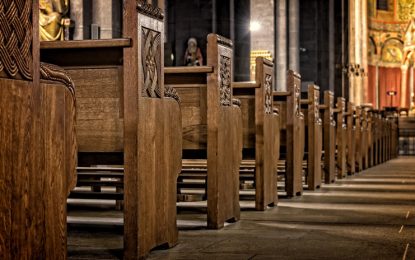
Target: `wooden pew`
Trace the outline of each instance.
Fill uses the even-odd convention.
[[[362,153],[363,149],[363,143],[362,143],[364,138],[363,135],[364,130],[362,122],[362,107],[358,106],[357,105],[355,112],[355,156],[356,172],[358,172],[362,171],[363,167],[363,157]]]
[[[392,123],[392,127],[391,132],[392,130],[391,137],[391,159],[393,159],[397,158],[398,154],[398,143],[399,139],[398,134],[398,118],[392,118],[391,121],[392,119],[391,125]]]
[[[389,150],[388,142],[389,138],[390,131],[389,130],[389,123],[386,117],[386,112],[383,116],[384,132],[384,151],[383,162],[385,162],[389,160],[388,156]]]
[[[356,141],[355,137],[356,133],[355,118],[355,107],[352,102],[348,102],[347,106],[347,110],[346,114],[347,118],[346,123],[347,121],[347,169],[348,175],[354,175],[356,172],[356,162],[355,157]]]
[[[274,139],[279,139],[279,116],[274,112],[272,100],[273,84],[273,63],[259,56],[256,60],[256,82],[233,82],[233,91],[234,97],[238,98],[241,102],[242,119],[243,129],[243,145],[244,153],[242,165],[243,168],[250,167],[254,168],[255,202],[255,210],[264,210],[269,206],[273,206],[277,204],[278,197],[277,190],[277,181],[276,177],[277,173],[277,165],[279,157],[279,143]]]
[[[362,106],[362,138],[361,142],[362,146],[362,152],[361,150],[362,156],[362,170],[369,168],[369,137],[370,133],[369,130],[371,129],[370,122],[368,115],[368,110],[371,108],[367,106]]]
[[[306,180],[309,190],[314,190],[320,188],[321,184],[321,171],[322,149],[323,143],[322,136],[323,138],[322,129],[322,121],[320,117],[320,106],[319,102],[320,96],[320,91],[318,86],[314,85],[309,85],[307,94],[308,98],[305,100],[301,100],[301,103],[307,105],[306,109],[303,109],[303,113],[307,114],[305,122],[307,141],[305,141],[307,154],[307,171]]]
[[[163,74],[163,46],[164,28],[163,15],[160,9],[141,2],[130,0],[124,2],[123,39],[55,42],[42,42],[42,59],[54,62],[66,68],[78,86],[77,139],[79,143],[80,166],[107,165],[118,165],[123,175],[123,193],[103,194],[109,199],[124,199],[124,259],[135,259],[146,256],[152,248],[164,245],[173,246],[177,243],[178,233],[176,222],[176,181],[181,169],[182,132],[179,99],[174,90],[164,86]],[[97,194],[82,194],[86,199]]]
[[[74,84],[63,70],[53,65],[40,63],[39,55],[38,2],[28,1],[5,0],[0,2],[0,26],[0,171],[0,259],[67,259],[66,220],[66,201],[69,191],[76,181],[76,145],[74,124],[75,116]]]
[[[346,152],[347,148],[347,131],[346,116],[347,118],[346,111],[346,100],[342,97],[338,97],[337,100],[335,112],[337,113],[336,123],[337,127],[336,130],[337,164],[336,162],[337,168],[337,177],[340,179],[346,177],[347,173],[347,156]]]
[[[280,136],[281,155],[285,160],[285,189],[289,198],[297,195],[301,195],[303,191],[302,178],[302,164],[304,156],[305,137],[304,122],[304,116],[301,110],[301,76],[296,72],[289,70],[287,73],[287,92],[274,92],[273,94],[275,106],[278,107],[280,114],[281,138]]]
[[[373,122],[374,124],[373,115],[373,108],[372,108],[368,110],[368,117],[367,115],[368,121],[368,134],[369,132],[368,139],[368,165],[369,167],[373,167],[374,165],[374,157],[373,159],[374,151],[374,127]]]
[[[328,184],[335,182],[336,170],[336,141],[335,137],[336,129],[336,122],[334,119],[334,96],[333,92],[329,91],[324,91],[324,104],[320,108],[324,110],[323,115],[323,131],[324,159],[324,168],[323,166],[325,183]]]
[[[380,127],[381,127],[380,120],[380,115],[378,110],[377,110],[375,111],[374,112],[374,125],[375,129],[374,134],[374,147],[375,145],[374,152],[374,165],[377,165],[381,163],[380,161],[381,145],[381,137],[380,139],[381,134]]]
[[[391,123],[389,119],[388,119],[386,115],[385,116],[386,133],[385,144],[386,149],[385,156],[385,160],[387,161],[391,159],[390,153],[391,151],[390,141],[391,139]]]
[[[225,221],[237,221],[240,217],[239,194],[239,169],[242,158],[242,116],[238,101],[233,99],[232,82],[232,68],[233,64],[232,57],[233,50],[231,41],[216,34],[208,34],[207,66],[195,67],[174,67],[165,69],[165,84],[176,89],[182,99],[181,108],[183,115],[182,127],[183,131],[183,156],[186,160],[183,165],[183,173],[197,171],[207,175],[205,184],[207,188],[207,222],[208,228],[220,229],[224,226]],[[196,163],[193,159],[199,159]]]

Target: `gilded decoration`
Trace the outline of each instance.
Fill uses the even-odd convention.
[[[368,48],[368,62],[372,65],[378,65],[384,67],[400,67],[403,61],[405,36],[404,33],[406,30],[411,17],[415,15],[415,0],[388,0],[388,10],[377,10],[376,0],[368,0],[369,31]]]
[[[388,39],[385,43],[383,48],[382,49],[381,58],[382,62],[391,63],[397,63],[401,64],[403,55],[403,44],[400,40],[396,39]]]
[[[415,2],[412,0],[399,0],[398,3],[398,16],[399,20],[403,21],[407,21],[411,19],[415,13]]]
[[[45,41],[49,41],[64,40],[64,33],[65,19],[69,9],[69,0],[39,0],[39,14],[40,36],[41,40]]]

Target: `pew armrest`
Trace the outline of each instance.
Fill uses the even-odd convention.
[[[291,96],[291,92],[284,92],[274,91],[273,94],[274,97],[286,97]]]
[[[235,106],[240,107],[241,105],[241,100],[239,99],[233,98],[232,101],[232,105]]]
[[[213,67],[211,66],[181,66],[177,67],[165,67],[164,69],[164,73],[167,74],[189,74],[208,73],[213,73]]]
[[[77,151],[76,132],[75,128],[76,122],[76,113],[75,104],[76,100],[75,95],[75,86],[71,78],[66,71],[59,67],[58,66],[46,63],[40,63],[40,76],[41,80],[56,82],[64,85],[70,93],[72,97],[72,102],[69,113],[71,118],[68,120],[69,128],[65,136],[70,144],[67,148],[67,157],[64,159],[68,162],[67,177],[67,190],[68,196],[72,189],[76,186],[77,177],[76,173],[77,159]]]
[[[235,89],[251,89],[260,88],[260,83],[253,81],[249,81],[245,82],[232,82],[232,88]]]

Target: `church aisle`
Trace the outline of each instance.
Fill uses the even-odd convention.
[[[292,199],[280,199],[278,206],[265,212],[257,212],[250,210],[242,210],[240,222],[228,225],[222,230],[207,230],[203,227],[205,223],[205,214],[188,214],[179,211],[179,245],[169,250],[158,250],[151,253],[149,259],[402,259],[406,253],[406,259],[415,259],[415,157],[401,157],[330,185],[325,185],[319,190],[312,192],[305,191],[303,196]],[[86,230],[76,225],[69,225],[69,259],[116,258],[121,256],[122,234],[120,223],[115,220],[112,226]],[[81,214],[79,210],[70,210],[69,214],[72,220]],[[114,219],[121,218],[115,212]],[[83,213],[84,217],[89,213]]]

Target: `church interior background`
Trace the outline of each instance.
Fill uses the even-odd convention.
[[[169,0],[164,3],[166,16],[165,31],[165,66],[178,66],[184,64],[183,58],[185,54],[188,39],[194,37],[202,50],[206,47],[206,35],[210,32],[216,32],[235,41],[235,57],[239,62],[235,68],[235,80],[254,79],[255,57],[262,56],[276,60],[276,68],[277,88],[284,89],[285,81],[283,71],[287,68],[299,71],[303,78],[303,91],[311,81],[322,88],[334,91],[336,96],[350,97],[355,104],[371,104],[374,108],[397,107],[410,109],[414,108],[414,68],[413,64],[415,44],[412,40],[414,29],[415,2],[410,0],[343,0],[339,1],[303,0],[293,2],[266,0],[218,1],[214,0],[202,1],[187,0],[183,1]],[[69,29],[70,38],[75,40],[93,38],[116,38],[122,35],[121,20],[122,14],[121,1],[97,0],[69,0],[62,0],[55,9],[68,19],[62,19]],[[64,39],[63,35],[57,33],[53,36],[46,36],[43,40],[53,40]],[[249,68],[244,61],[250,62]]]
[[[379,247],[394,256],[410,244],[399,237],[405,224],[404,236],[411,244],[408,260],[415,256],[413,241],[415,222],[413,205],[415,182],[410,166],[414,165],[412,157],[394,159],[399,155],[415,155],[415,0],[130,0],[36,0],[34,6],[39,2],[39,44],[36,31],[35,36],[41,62],[55,62],[74,75],[80,87],[72,115],[71,130],[60,131],[71,135],[72,149],[61,153],[70,158],[74,174],[85,177],[78,186],[63,195],[62,227],[68,228],[69,257],[75,258],[79,254],[119,257],[124,253],[138,254],[137,248],[124,241],[152,240],[151,236],[135,235],[149,227],[158,228],[158,220],[168,219],[173,232],[164,232],[176,238],[166,244],[173,247],[177,241],[176,211],[182,214],[181,242],[172,252],[180,259],[194,259],[202,249],[206,259],[221,258],[223,250],[259,249],[265,246],[270,260],[284,249],[294,259],[301,255],[298,245],[304,243],[315,258],[338,259],[338,246],[344,244],[346,260],[354,253],[378,256]],[[240,220],[240,190],[247,189],[251,200],[264,164],[263,154],[272,159],[267,163],[273,201],[258,212],[249,210],[258,207],[252,203],[242,213],[242,221],[227,229],[223,223],[213,223],[212,228],[225,228],[225,233],[205,232],[210,226],[208,192],[216,189],[212,183],[234,193],[217,201],[235,203],[235,207],[223,206],[238,212],[227,220],[233,223]],[[200,194],[177,196],[177,175],[191,172],[186,178],[196,177],[196,183],[180,182],[183,187],[194,185]],[[110,209],[109,232],[87,227],[91,220],[107,221],[106,205]],[[202,211],[188,214],[188,209],[178,202],[193,202],[193,198],[201,198]],[[165,205],[169,212],[151,219],[154,223],[137,223]],[[209,244],[184,250],[196,252],[192,256],[180,250],[195,241]],[[91,208],[79,200],[97,195],[99,202]],[[171,107],[163,103],[145,103],[152,98],[172,98]],[[16,129],[0,125],[0,136],[15,135]],[[239,181],[241,169],[249,173],[249,182]],[[169,180],[160,173],[174,176],[160,190],[158,181]],[[155,252],[155,258],[166,259],[170,252]],[[233,179],[210,180],[215,174],[222,177],[231,174]],[[265,75],[262,84],[255,74],[256,70]],[[208,58],[217,62],[199,69],[193,67],[206,65]],[[320,182],[315,188],[310,180],[317,176]],[[111,203],[102,203],[101,195],[110,197]],[[400,248],[384,246],[390,240]],[[290,183],[299,188],[298,192],[291,191]],[[109,172],[102,184],[100,174]],[[256,251],[248,257],[234,259],[254,259]],[[225,115],[225,106],[235,113]],[[146,194],[156,194],[161,203]],[[269,120],[257,120],[261,116],[269,116]],[[394,227],[402,227],[388,237]],[[182,91],[182,98],[171,85]],[[12,148],[24,156],[23,149]],[[245,138],[252,147],[244,147]],[[143,255],[151,251],[143,246]],[[69,218],[64,214],[68,204]],[[8,0],[28,4],[24,0]],[[109,247],[103,251],[100,243]],[[53,229],[53,225],[39,225]],[[227,247],[228,241],[236,244]],[[195,168],[201,175],[194,175]],[[216,117],[224,121],[210,120]]]

